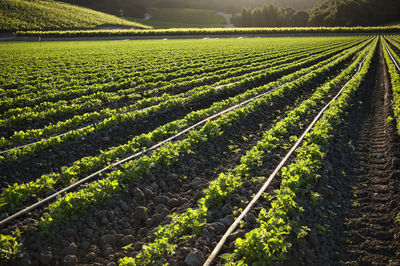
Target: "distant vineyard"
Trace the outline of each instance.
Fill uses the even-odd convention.
[[[202,28],[204,29],[190,28],[164,29],[146,30],[115,30],[111,31],[103,30],[67,31],[18,31],[17,35],[21,36],[34,37],[40,36],[45,37],[92,37],[125,36],[158,36],[181,35],[262,35],[285,34],[362,34],[373,33],[371,34],[388,33],[396,33],[400,32],[400,27],[396,26],[391,27],[303,27],[281,28]]]
[[[174,264],[192,259],[203,262],[229,227],[292,146],[304,137],[288,162],[237,231],[228,238],[224,253],[218,262],[273,264],[283,261],[287,252],[311,230],[299,222],[299,217],[309,215],[303,205],[310,201],[318,207],[318,194],[312,190],[321,175],[328,148],[340,131],[348,113],[358,101],[356,97],[369,75],[380,44],[389,46],[385,54],[394,87],[395,119],[399,121],[399,102],[398,73],[388,51],[399,61],[400,42],[398,37],[356,36],[328,37],[180,40],[155,40],[99,42],[56,42],[0,44],[0,96],[0,189],[0,211],[3,221],[20,210],[45,198],[55,196],[52,200],[9,223],[1,233],[3,243],[9,243],[7,260],[17,262],[17,247],[26,250],[23,257],[33,263],[55,264],[69,261],[86,264],[118,262],[122,265]],[[56,192],[74,184],[79,184],[55,198]],[[255,32],[255,29],[239,30],[233,32]],[[308,29],[314,31],[327,29]]]
[[[37,0],[30,1],[26,0],[2,0],[0,3],[0,31],[35,30],[78,29],[91,29],[103,25],[123,26],[137,28],[150,28],[150,27],[119,18],[118,17],[89,9],[55,1]]]

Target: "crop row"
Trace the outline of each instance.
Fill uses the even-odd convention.
[[[240,164],[233,169],[225,173],[221,173],[216,179],[209,184],[209,188],[204,191],[204,196],[199,200],[197,209],[189,209],[185,212],[175,217],[172,223],[159,228],[155,235],[155,239],[153,243],[145,245],[135,258],[126,257],[120,260],[120,265],[137,265],[162,263],[166,255],[171,255],[177,247],[178,239],[182,239],[193,234],[201,234],[203,228],[207,222],[207,213],[213,209],[218,208],[230,200],[234,193],[245,181],[253,178],[253,173],[254,169],[261,167],[263,163],[263,159],[267,153],[271,153],[277,149],[288,150],[289,146],[283,145],[289,137],[296,139],[291,133],[294,128],[298,127],[300,122],[306,117],[316,113],[316,109],[326,98],[332,91],[340,86],[351,77],[355,70],[368,52],[369,45],[357,58],[352,64],[336,77],[317,89],[311,97],[303,102],[280,121],[263,134],[263,139],[261,140],[241,158]],[[255,255],[264,258],[270,255],[265,249],[264,253]]]
[[[107,66],[102,58],[102,67],[96,64],[97,60],[93,60],[93,54],[89,53],[79,58],[78,62],[73,58],[65,57],[65,63],[57,61],[50,66],[49,73],[43,73],[43,68],[47,66],[44,58],[40,57],[36,59],[37,66],[29,65],[30,61],[18,62],[27,68],[15,70],[15,66],[4,66],[10,76],[3,83],[4,89],[0,91],[3,96],[16,97],[29,94],[30,97],[35,98],[39,95],[46,95],[52,93],[62,93],[63,99],[70,95],[86,94],[101,90],[112,90],[155,81],[165,80],[170,81],[177,77],[192,76],[204,72],[208,72],[230,66],[250,64],[262,60],[265,55],[270,55],[274,52],[284,52],[295,47],[295,43],[277,47],[275,43],[270,47],[263,47],[258,51],[250,53],[247,49],[237,50],[233,54],[231,49],[222,49],[218,47],[213,52],[203,47],[194,53],[188,54],[184,46],[178,54],[174,49],[169,48],[169,54],[163,49],[159,51],[150,50],[145,47],[134,47],[130,50],[121,49],[119,55],[110,58]],[[140,50],[140,54],[132,54],[135,50]],[[10,81],[14,75],[15,82]],[[87,91],[82,90],[83,85]],[[132,57],[136,60],[133,64]],[[37,71],[42,71],[38,76]],[[53,73],[56,68],[57,72]]]
[[[388,67],[392,89],[393,97],[393,110],[397,126],[398,132],[400,135],[400,68],[399,70],[400,64],[400,58],[387,43],[387,41],[382,38],[384,45],[383,51],[386,63]],[[392,45],[396,47],[400,50],[400,46],[399,43],[394,43],[391,39],[387,39]],[[391,53],[389,55],[388,50]],[[388,49],[387,52],[386,48]]]
[[[236,96],[214,104],[210,107],[199,111],[195,111],[185,116],[185,118],[175,121],[169,123],[156,129],[152,132],[137,136],[126,144],[116,147],[111,148],[98,156],[92,157],[86,157],[76,162],[70,167],[64,167],[60,174],[54,174],[44,175],[39,179],[26,184],[15,184],[4,190],[0,197],[4,208],[13,210],[34,195],[43,191],[50,189],[59,182],[68,183],[87,173],[93,172],[100,167],[106,166],[117,158],[120,158],[141,149],[151,143],[157,142],[167,138],[186,127],[190,126],[207,117],[217,113],[229,107],[244,101],[260,94],[267,92],[277,86],[293,81],[296,88],[306,81],[316,77],[316,73],[322,73],[327,70],[326,64],[330,68],[348,59],[356,52],[366,44],[364,43],[356,47],[352,48],[315,65],[298,71],[270,84],[252,89]],[[300,76],[307,75],[304,77]]]
[[[359,49],[353,48],[342,55],[326,62],[322,62],[312,66],[312,71],[303,69],[310,73],[300,76],[299,73],[293,75],[295,80],[263,94],[243,107],[235,109],[212,121],[208,121],[202,128],[190,131],[186,137],[182,140],[164,145],[154,151],[150,154],[124,164],[121,168],[123,170],[115,170],[109,173],[106,178],[90,183],[83,189],[76,192],[68,193],[49,206],[49,212],[43,215],[39,224],[43,230],[48,230],[51,225],[64,220],[74,214],[84,211],[90,206],[110,197],[118,191],[123,188],[124,184],[130,183],[139,180],[148,173],[159,167],[165,167],[178,160],[183,156],[191,152],[195,147],[212,139],[220,135],[223,131],[228,129],[233,123],[238,121],[249,114],[269,105],[288,94],[297,91],[306,83],[328,73],[333,69],[352,56]],[[260,91],[255,95],[260,95]]]
[[[135,86],[133,89],[121,90],[116,93],[100,91],[74,99],[70,102],[63,100],[56,102],[43,102],[33,107],[15,108],[9,109],[4,112],[0,121],[0,126],[16,124],[22,124],[30,122],[34,119],[41,119],[59,114],[70,113],[104,105],[124,101],[122,102],[130,101],[159,94],[163,92],[178,91],[180,86],[186,88],[198,85],[205,85],[212,81],[220,80],[220,83],[226,82],[228,83],[233,81],[231,80],[223,81],[232,76],[234,79],[245,78],[249,76],[258,74],[257,72],[253,73],[249,72],[256,71],[260,72],[266,68],[282,62],[288,62],[298,60],[303,57],[317,53],[322,51],[324,47],[316,47],[315,49],[309,48],[292,51],[265,55],[251,64],[242,63],[231,66],[224,65],[218,68],[217,72],[205,72],[205,75],[196,75],[189,78],[194,81],[187,81],[179,82],[179,80],[174,80],[174,84],[164,86],[160,88],[151,89],[151,87],[155,87],[160,84],[149,82],[145,83],[142,87]],[[27,98],[23,102],[27,105],[27,101],[31,101],[29,95],[23,96]],[[237,76],[239,73],[250,73],[243,76]],[[330,49],[339,44],[329,46]],[[3,102],[9,102],[7,98]],[[239,68],[239,66],[247,65],[244,67]],[[142,88],[147,90],[143,93]],[[268,60],[268,64],[263,63]],[[293,56],[298,54],[298,57]]]
[[[205,99],[218,93],[246,88],[262,81],[270,79],[272,77],[278,76],[278,77],[314,63],[326,57],[330,57],[336,53],[345,49],[341,47],[333,50],[317,54],[295,62],[274,67],[261,74],[249,76],[241,81],[231,85],[220,87],[218,89],[211,87],[201,87],[193,89],[191,91],[170,97],[166,95],[159,98],[150,98],[149,104],[153,100],[157,102],[161,100],[162,102],[144,109],[127,112],[110,112],[111,116],[98,123],[81,128],[76,130],[72,130],[63,135],[52,137],[22,148],[12,150],[2,157],[0,157],[0,160],[11,161],[23,156],[27,156],[41,150],[50,148],[65,142],[80,138],[88,134],[107,129],[115,126],[142,118],[163,110],[182,107],[193,101],[197,101],[201,99]],[[42,131],[29,131],[32,137],[27,136],[23,131],[14,135],[17,140],[33,138],[41,134]],[[3,143],[7,143],[4,138]],[[136,103],[140,106],[141,102]]]
[[[155,82],[148,79],[147,76],[138,83],[133,78],[125,78],[124,81],[106,82],[97,83],[93,86],[85,86],[83,89],[82,86],[67,86],[61,90],[56,87],[49,90],[41,90],[40,92],[44,96],[37,97],[38,93],[25,93],[20,96],[11,95],[10,97],[3,97],[1,104],[4,108],[11,105],[29,105],[41,103],[54,99],[64,99],[71,96],[75,97],[72,103],[84,102],[87,99],[110,99],[119,100],[132,94],[139,93],[151,88],[164,87],[164,91],[181,85],[180,83],[185,83],[183,85],[188,85],[187,83],[194,85],[192,79],[200,80],[200,84],[207,84],[204,78],[211,75],[211,80],[215,80],[219,74],[226,73],[224,77],[229,77],[230,72],[240,67],[240,70],[248,69],[249,72],[256,69],[260,70],[263,68],[256,68],[258,65],[262,67],[263,63],[269,60],[301,52],[324,48],[324,46],[332,46],[339,45],[339,43],[322,45],[318,43],[313,46],[295,49],[288,47],[272,51],[267,51],[260,55],[255,53],[255,58],[241,59],[228,64],[223,64],[217,61],[213,61],[207,62],[213,66],[205,68],[198,64],[196,72],[184,77],[180,76],[174,79],[166,79]],[[44,108],[48,108],[48,103],[42,107],[39,106],[39,110]],[[114,93],[108,92],[111,90],[118,90]],[[69,79],[77,78],[73,76]],[[14,115],[14,112],[9,113]],[[23,92],[25,90],[19,89]]]

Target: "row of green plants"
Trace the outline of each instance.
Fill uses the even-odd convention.
[[[4,211],[13,211],[17,208],[36,195],[39,195],[45,191],[50,189],[60,182],[67,184],[73,182],[83,175],[95,171],[101,167],[104,167],[116,160],[117,158],[121,158],[137,151],[149,145],[148,143],[155,143],[161,141],[194,124],[205,118],[210,116],[253,97],[289,82],[310,72],[316,71],[323,66],[335,60],[344,61],[364,46],[365,42],[353,48],[343,52],[317,64],[288,75],[275,82],[249,90],[244,93],[213,104],[210,108],[192,112],[187,115],[182,119],[174,121],[159,127],[152,132],[139,135],[134,138],[126,144],[111,148],[97,156],[89,157],[85,157],[75,162],[69,167],[64,167],[60,173],[47,174],[40,176],[42,177],[32,182],[21,184],[14,184],[5,189],[0,196],[0,205]]]
[[[19,243],[21,234],[22,233],[18,230],[11,234],[8,235],[0,234],[0,258],[4,263],[8,261],[22,257],[23,248],[21,243]]]
[[[166,54],[159,55],[159,58],[153,58],[151,54],[145,53],[141,56],[136,56],[140,61],[133,64],[126,59],[118,57],[119,61],[118,65],[111,68],[111,66],[105,68],[97,65],[90,65],[90,60],[94,60],[90,54],[82,57],[78,62],[74,62],[74,69],[70,69],[65,66],[60,68],[65,72],[61,72],[53,67],[50,72],[43,75],[38,75],[36,68],[28,64],[24,70],[19,70],[20,74],[14,78],[19,81],[14,83],[12,77],[17,74],[11,72],[9,77],[5,83],[5,90],[0,90],[1,95],[8,100],[18,100],[27,103],[22,96],[28,96],[34,99],[40,99],[44,97],[49,97],[43,99],[48,100],[56,97],[55,92],[63,92],[62,99],[67,96],[87,95],[99,91],[114,91],[118,89],[123,89],[151,82],[155,83],[160,86],[163,80],[170,82],[177,78],[188,77],[206,72],[212,72],[220,69],[250,64],[262,60],[264,56],[270,56],[278,52],[283,52],[295,46],[286,46],[282,47],[274,47],[250,54],[245,51],[238,51],[234,54],[230,51],[224,53],[220,51],[196,51],[189,55],[181,52],[173,62]],[[39,59],[37,63],[40,65],[45,65],[45,59]],[[155,64],[148,63],[157,60],[163,60]],[[190,60],[183,61],[186,58],[190,58]],[[204,61],[204,57],[210,58]],[[100,60],[106,60],[101,57]],[[85,86],[85,90],[81,89]]]
[[[68,105],[66,100],[59,101],[55,104],[46,102],[40,104],[37,109],[42,109],[41,111],[37,111],[30,107],[20,108],[13,109],[5,112],[0,120],[0,127],[15,125],[23,125],[39,119],[47,119],[52,117],[56,115],[60,115],[79,112],[79,111],[95,107],[100,106],[104,104],[102,100],[98,99],[86,99],[86,101],[78,104],[73,103]]]
[[[151,106],[167,100],[173,97],[187,97],[197,91],[207,90],[208,86],[202,86],[185,93],[174,96],[164,95],[160,97],[145,98],[136,102],[136,103],[126,107],[117,109],[111,109],[106,108],[99,111],[92,112],[81,115],[77,115],[65,121],[61,121],[55,124],[50,124],[43,128],[16,131],[10,138],[0,138],[0,148],[15,145],[22,144],[27,141],[45,137],[54,134],[58,134],[89,123],[100,122],[99,120],[109,118],[118,113],[125,113],[134,110]],[[283,59],[278,58],[270,61],[262,66],[249,67],[245,69],[241,69],[232,71],[227,70],[224,74],[219,75],[218,79],[213,76],[211,78],[219,81],[211,85],[219,90],[223,87],[234,83],[238,86],[243,85],[255,84],[259,83],[265,79],[265,71],[287,66],[291,62],[305,58],[307,56],[312,56],[327,51],[323,49],[321,50],[300,53],[293,56],[289,56]],[[163,87],[146,91],[146,96],[159,93],[164,91],[168,92],[174,88],[174,84]],[[348,48],[359,43],[349,45],[341,44],[341,48],[333,50],[337,52]],[[180,85],[190,87],[196,82],[202,83],[204,79],[199,81],[189,82],[192,84],[184,83]],[[138,94],[133,94],[131,98],[138,97]],[[228,79],[222,79],[226,77]],[[250,71],[257,70],[253,72]]]
[[[150,80],[140,80],[140,85],[135,83],[136,81],[132,79],[134,77],[126,77],[120,82],[118,78],[118,73],[113,72],[112,80],[103,80],[93,79],[93,89],[89,86],[81,87],[88,84],[82,84],[66,85],[61,88],[52,84],[47,89],[43,87],[48,83],[39,82],[34,85],[35,90],[31,93],[27,90],[19,88],[17,92],[23,95],[18,96],[11,88],[4,91],[10,97],[3,97],[0,106],[5,108],[11,104],[15,105],[19,103],[24,105],[53,100],[64,99],[67,97],[92,94],[101,91],[115,90],[115,88],[122,88],[115,92],[119,95],[125,95],[132,92],[136,92],[153,87],[159,87],[168,84],[172,82],[177,83],[181,81],[188,81],[195,77],[198,79],[202,78],[202,75],[196,76],[199,74],[218,71],[241,66],[252,66],[257,62],[261,63],[274,58],[281,56],[286,53],[290,54],[297,50],[302,51],[316,49],[318,43],[306,47],[296,48],[297,41],[292,46],[272,49],[266,51],[242,58],[242,54],[239,53],[237,60],[233,60],[231,55],[225,61],[232,62],[228,64],[215,60],[213,53],[206,56],[212,58],[205,63],[212,66],[203,69],[204,63],[196,62],[196,58],[192,59],[196,63],[193,67],[198,70],[191,74],[184,70],[185,78],[168,80],[163,82],[161,81],[153,82]],[[138,79],[143,76],[154,76],[155,72],[160,70],[139,71],[130,70],[139,75]],[[175,67],[166,73],[178,73],[180,69],[185,69],[186,66],[180,64],[179,68]],[[82,78],[80,73],[73,73],[73,77],[64,77],[67,79],[75,79],[79,76],[79,80],[86,80],[87,78]],[[99,69],[96,77],[105,73],[110,74],[103,69]],[[337,41],[336,43],[326,43],[320,47],[338,45]],[[161,70],[167,68],[168,62],[162,64]],[[119,74],[127,72],[119,70]],[[128,87],[133,87],[135,84],[134,88],[124,89]],[[344,42],[354,41],[351,39]],[[120,84],[114,84],[118,81]],[[38,91],[38,85],[41,90]],[[44,96],[37,97],[42,94]],[[203,58],[206,55],[202,54]]]
[[[259,227],[252,230],[245,235],[244,239],[238,238],[235,242],[235,249],[233,253],[225,258],[239,264],[248,263],[254,264],[261,263],[275,263],[284,259],[284,255],[292,244],[288,239],[289,235],[295,233],[299,239],[306,234],[305,229],[296,222],[303,209],[298,201],[298,196],[309,193],[309,184],[318,181],[323,164],[323,161],[326,156],[327,148],[334,136],[339,131],[340,126],[348,111],[351,107],[354,96],[367,76],[373,58],[376,52],[378,38],[376,38],[360,70],[345,88],[339,97],[335,99],[320,119],[306,136],[302,146],[296,150],[296,156],[294,162],[282,169],[281,176],[281,183],[280,188],[276,190],[273,196],[271,197],[270,208],[261,210],[258,219]]]
[[[0,155],[0,162],[6,162],[13,161],[19,158],[29,156],[41,151],[51,148],[66,142],[80,138],[88,134],[107,129],[128,122],[134,121],[140,118],[146,117],[156,112],[169,109],[182,107],[193,101],[195,101],[213,96],[218,92],[220,94],[235,90],[251,87],[261,81],[267,80],[275,77],[284,75],[306,66],[310,65],[345,49],[341,47],[330,51],[320,53],[295,62],[274,67],[258,75],[251,75],[237,83],[219,88],[209,87],[208,86],[195,88],[188,92],[172,96],[166,95],[157,98],[153,98],[142,100],[148,103],[154,102],[156,103],[161,101],[161,103],[145,108],[128,112],[128,108],[123,108],[124,112],[115,112],[113,116],[109,117],[98,123],[74,130],[70,130],[65,134],[51,137],[21,148],[12,150],[3,156]],[[141,106],[142,102],[140,101],[134,105]],[[18,137],[26,135],[21,132]],[[33,134],[38,132],[31,131]]]
[[[115,71],[111,71],[113,76],[109,78],[110,74],[108,69],[100,69],[94,77],[74,72],[69,75],[64,73],[63,78],[69,80],[68,84],[57,85],[53,84],[49,84],[40,80],[34,82],[30,82],[29,87],[26,83],[21,88],[4,90],[3,97],[0,107],[4,108],[12,106],[29,105],[46,101],[51,101],[63,99],[69,97],[79,101],[79,97],[91,95],[100,92],[113,92],[117,95],[125,95],[132,92],[137,92],[141,87],[148,88],[151,86],[160,86],[168,84],[171,82],[188,81],[191,76],[206,73],[214,72],[224,68],[232,68],[254,63],[254,58],[251,57],[243,58],[238,57],[235,61],[224,62],[228,59],[221,59],[216,56],[210,55],[212,60],[207,63],[212,66],[207,66],[206,62],[199,62],[200,59],[196,60],[196,56],[193,56],[193,61],[197,63],[196,65],[182,64],[178,67],[171,68],[169,72],[165,73],[164,70],[168,64],[166,62],[161,65],[162,72],[153,68],[147,70],[143,67],[137,67],[129,70],[127,75],[127,69],[119,69]],[[273,56],[275,53],[269,52],[270,53],[254,55],[260,62],[265,57]],[[76,84],[74,80],[82,80],[87,81],[85,84],[80,83]],[[97,76],[107,73],[102,79]],[[91,71],[98,69],[92,67]]]
[[[239,165],[225,173],[220,173],[216,179],[210,182],[209,186],[204,192],[204,196],[199,200],[197,209],[189,209],[185,212],[173,217],[173,222],[167,225],[160,226],[155,234],[155,239],[152,243],[145,245],[135,258],[127,257],[123,258],[119,261],[120,265],[144,265],[162,263],[165,256],[173,254],[179,240],[194,234],[200,235],[204,226],[207,222],[207,214],[214,209],[219,208],[229,201],[234,194],[244,181],[255,179],[252,175],[254,170],[262,166],[265,155],[275,150],[279,149],[283,151],[290,149],[290,145],[283,145],[290,139],[297,140],[291,133],[294,128],[302,127],[302,120],[308,116],[316,113],[318,108],[333,91],[350,79],[358,65],[368,52],[368,48],[366,48],[349,67],[348,67],[340,74],[320,87],[316,89],[313,95],[287,114],[286,116],[267,131],[263,133],[263,138],[242,157]]]
[[[385,27],[293,27],[287,28],[283,27],[277,28],[227,28],[197,29],[193,28],[181,29],[166,29],[144,30],[130,30],[108,31],[103,30],[71,31],[16,31],[17,36],[30,37],[75,37],[122,36],[136,36],[140,37],[145,36],[194,35],[249,35],[258,34],[262,35],[281,34],[321,34],[344,33],[352,34],[357,33],[364,34],[369,33],[373,34],[394,33],[398,33],[400,30],[400,26]]]
[[[276,101],[283,98],[290,93],[300,89],[304,85],[316,79],[322,75],[325,75],[345,61],[353,56],[359,50],[359,46],[343,53],[339,56],[331,59],[329,63],[323,62],[313,65],[311,73],[309,69],[302,69],[309,72],[303,76],[297,74],[293,74],[296,79],[292,82],[287,83],[276,89],[271,91],[249,103],[243,107],[235,109],[219,117],[218,119],[206,122],[204,126],[199,129],[193,130],[188,133],[187,137],[174,143],[168,143],[155,150],[150,154],[131,161],[126,162],[119,170],[115,170],[107,174],[107,177],[88,184],[82,189],[75,192],[68,193],[57,200],[48,207],[49,212],[44,214],[39,221],[39,226],[44,232],[48,231],[53,224],[61,222],[75,214],[86,211],[90,207],[112,196],[117,192],[124,188],[127,183],[131,183],[139,180],[155,169],[162,167],[168,167],[171,163],[176,162],[184,155],[192,152],[199,145],[219,136],[234,123],[238,122],[249,114],[273,104]],[[255,95],[260,95],[261,88],[257,88],[260,90]],[[253,89],[253,94],[257,91]]]
[[[251,64],[247,61],[238,63],[237,61],[234,65],[221,64],[216,72],[210,72],[214,74],[212,76],[207,70],[202,74],[189,77],[191,81],[184,81],[179,83],[179,80],[172,80],[173,84],[168,85],[155,89],[147,89],[161,84],[149,82],[127,90],[120,90],[114,93],[110,92],[98,91],[90,95],[85,95],[70,101],[62,100],[55,102],[51,102],[45,101],[33,107],[21,107],[9,109],[4,112],[0,121],[0,126],[24,124],[35,119],[41,119],[53,116],[57,114],[65,114],[101,106],[105,103],[109,104],[121,101],[133,100],[141,96],[137,94],[147,88],[146,97],[166,91],[176,90],[180,87],[190,87],[197,84],[202,85],[208,84],[208,81],[214,81],[218,80],[222,85],[225,78],[234,76],[236,80],[248,77],[248,75],[238,77],[236,73],[248,73],[256,70],[261,71],[265,68],[279,63],[278,58],[289,57],[282,60],[284,62],[293,61],[302,57],[288,56],[299,52],[291,50],[287,52],[274,52],[270,54],[261,56],[255,60]],[[311,55],[323,51],[323,47],[317,47],[318,50],[313,53],[311,48],[307,48],[303,50],[302,56]],[[259,64],[266,61],[268,61],[268,64]],[[8,99],[2,101],[9,103]],[[28,94],[24,97],[30,98]],[[27,100],[23,102],[27,105]],[[227,80],[228,83],[233,81]],[[32,99],[34,102],[36,99]]]
[[[390,39],[384,40],[386,39],[382,38],[383,46],[384,44],[383,51],[386,63],[387,64],[390,78],[393,96],[393,110],[396,122],[398,132],[400,135],[400,75],[399,71],[393,61],[386,49],[387,48],[399,66],[400,66],[400,58],[394,51],[387,43],[388,41],[400,50],[400,45],[394,42]]]
[[[236,45],[248,40],[230,40],[234,45],[225,47],[222,41],[214,41],[204,48],[205,43],[186,40],[160,43],[161,49],[149,49],[149,44],[156,41],[146,41],[137,43],[133,45],[129,42],[116,42],[111,45],[103,46],[101,41],[93,45],[88,45],[81,43],[75,49],[71,49],[72,44],[65,45],[44,43],[39,46],[31,43],[33,54],[29,54],[22,44],[12,46],[12,49],[1,49],[0,55],[10,63],[0,63],[6,76],[0,76],[0,93],[2,100],[6,98],[12,100],[29,93],[29,98],[36,99],[39,95],[55,97],[54,92],[66,93],[85,88],[73,94],[64,94],[60,99],[72,96],[82,95],[98,91],[105,84],[109,84],[104,90],[116,90],[120,87],[127,88],[132,87],[130,81],[145,82],[141,79],[151,76],[166,77],[168,73],[186,73],[191,76],[190,69],[211,68],[230,62],[246,60],[250,64],[258,58],[262,60],[263,55],[273,52],[281,52],[315,46],[315,44],[330,44],[325,38],[315,38],[311,45],[303,37],[289,42],[284,40],[280,42],[276,39],[268,40],[266,46],[259,40],[252,40],[252,46],[246,45],[238,47]],[[351,37],[330,37],[331,44],[351,40]],[[46,49],[46,54],[36,53],[42,49]],[[105,47],[109,47],[114,49],[104,51]],[[190,49],[194,44],[198,49]],[[25,106],[29,102],[24,102],[21,106]],[[35,60],[35,64],[31,64],[31,60]]]
[[[5,86],[6,90],[2,90],[2,95],[12,97],[32,92],[31,96],[35,96],[43,94],[48,94],[57,89],[61,91],[73,91],[81,87],[86,86],[90,93],[94,89],[99,85],[108,84],[108,90],[138,83],[144,83],[156,80],[168,79],[170,81],[175,77],[180,77],[189,76],[204,71],[212,71],[218,69],[221,65],[234,66],[236,62],[241,65],[256,58],[262,57],[266,53],[268,54],[272,52],[268,49],[250,56],[240,52],[236,55],[224,54],[220,55],[209,52],[196,52],[192,55],[188,56],[183,53],[175,58],[178,63],[174,62],[167,58],[164,58],[165,55],[160,55],[162,62],[158,62],[159,68],[148,64],[156,60],[149,55],[137,56],[137,60],[148,60],[147,65],[140,62],[133,64],[122,60],[113,69],[109,69],[113,66],[103,67],[90,64],[89,60],[93,59],[91,55],[82,58],[78,66],[73,65],[75,69],[71,70],[66,67],[59,67],[64,70],[64,74],[52,68],[48,75],[53,74],[58,76],[57,78],[45,76],[45,77],[38,76],[36,69],[32,66],[24,72],[27,77],[18,77],[18,83],[13,81],[12,77],[5,82]],[[210,59],[206,63],[202,57],[209,55]],[[44,64],[44,59],[39,59],[37,63]],[[187,58],[190,58],[189,62],[180,62]],[[132,83],[125,84],[126,80],[132,81]],[[22,89],[12,88],[21,85]],[[106,59],[100,57],[99,62]],[[26,80],[28,76],[32,78]],[[86,68],[84,63],[87,63]],[[95,87],[92,90],[91,86]],[[74,64],[72,62],[67,64]]]

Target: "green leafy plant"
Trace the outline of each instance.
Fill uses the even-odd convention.
[[[7,261],[12,259],[16,259],[22,256],[22,244],[18,243],[17,239],[20,238],[20,233],[21,232],[18,231],[14,232],[14,236],[10,235],[6,235],[0,234],[0,259]]]

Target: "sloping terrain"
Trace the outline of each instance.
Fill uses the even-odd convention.
[[[30,1],[26,0],[2,0],[0,3],[0,31],[35,30],[66,29],[93,29],[100,26],[109,25],[126,28],[150,28],[141,24],[119,18],[115,16],[85,8],[72,5],[55,1],[37,0]]]

